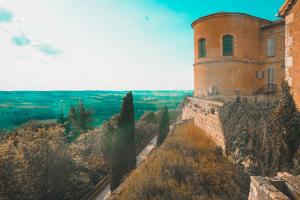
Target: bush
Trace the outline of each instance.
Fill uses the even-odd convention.
[[[92,186],[86,173],[79,173],[82,171],[77,171],[76,165],[68,153],[67,150],[63,135],[64,131],[61,127],[55,126],[51,127],[43,127],[36,129],[32,129],[28,127],[20,129],[9,135],[1,141],[0,146],[1,157],[0,158],[0,199],[18,199],[22,200],[31,199],[80,199]]]

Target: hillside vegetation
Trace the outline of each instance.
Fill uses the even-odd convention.
[[[221,118],[224,130],[227,150],[227,153],[232,155],[235,161],[242,163],[245,159],[250,165],[249,170],[250,174],[254,175],[273,176],[279,171],[287,171],[296,175],[300,173],[300,150],[299,146],[300,142],[300,115],[296,108],[295,104],[289,90],[288,84],[284,83],[282,87],[282,96],[277,106],[266,113],[263,109],[263,105],[259,103],[253,103],[246,101],[236,101],[225,104],[221,111]]]
[[[51,124],[38,124],[32,121],[24,126],[11,132],[7,132],[0,137],[0,199],[6,200],[15,199],[21,200],[34,199],[55,199],[59,200],[80,199],[92,189],[103,177],[109,173],[110,159],[112,140],[116,121],[114,117],[109,121],[105,122],[102,126],[81,134],[78,138],[71,142],[65,132],[64,127],[55,123]],[[136,122],[136,145],[144,140],[153,136],[158,133],[158,126],[157,121],[158,113],[151,112],[144,115],[140,120]],[[148,116],[152,116],[150,121]]]
[[[153,154],[137,169],[133,172],[125,182],[119,195],[114,199],[121,200],[158,200],[162,199],[167,200],[190,200],[207,199],[238,200],[247,199],[248,194],[247,185],[249,184],[248,179],[241,171],[224,157],[221,149],[216,146],[203,132],[192,125],[185,126],[176,128],[174,134],[168,137],[163,145]]]

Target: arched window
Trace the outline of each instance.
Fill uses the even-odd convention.
[[[198,41],[198,57],[201,58],[206,57],[206,42],[205,38],[200,38]]]
[[[234,46],[234,36],[227,34],[229,35],[224,35],[223,38],[223,56],[233,56]]]

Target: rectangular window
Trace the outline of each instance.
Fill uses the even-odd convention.
[[[268,84],[271,85],[271,84],[275,84],[275,71],[273,67],[269,67],[271,68],[268,68]]]
[[[234,38],[232,35],[226,35],[224,36],[223,37],[223,56],[233,56],[233,52]]]
[[[272,57],[275,56],[276,52],[276,48],[275,43],[276,45],[275,38],[273,37],[269,38],[267,40],[267,55],[268,57]]]
[[[206,40],[204,38],[200,38],[202,39],[199,39],[198,44],[198,49],[199,47],[198,51],[199,55],[198,54],[199,58],[207,57],[206,56]]]
[[[256,74],[256,78],[261,79],[265,78],[264,77],[264,71],[257,71]]]

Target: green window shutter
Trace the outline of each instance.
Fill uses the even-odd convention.
[[[198,40],[198,57],[201,58],[206,57],[206,40],[203,38],[202,38]]]
[[[232,35],[226,35],[224,36],[223,37],[223,56],[233,56],[233,49],[234,39]]]

